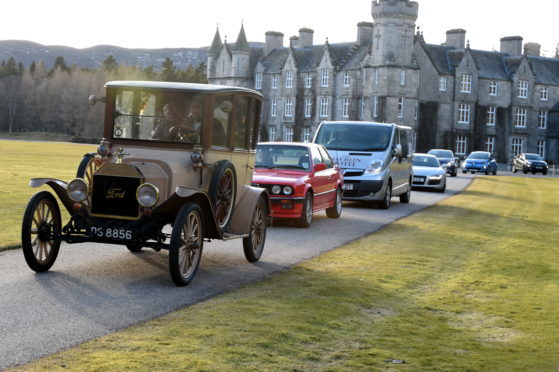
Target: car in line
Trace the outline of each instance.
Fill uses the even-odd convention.
[[[454,154],[451,150],[439,149],[430,149],[427,153],[435,156],[438,160],[442,167],[446,172],[448,174],[452,177],[457,177],[457,162],[456,158]]]
[[[342,212],[343,177],[342,172],[335,164],[324,146],[312,143],[286,142],[264,142],[257,145],[256,154],[255,169],[252,181],[253,186],[264,188],[269,192],[271,202],[273,219],[292,220],[300,227],[309,227],[313,219],[313,214],[325,210],[328,218],[339,218]]]
[[[467,156],[462,165],[462,172],[465,173],[470,172],[474,174],[477,172],[482,172],[486,174],[492,173],[493,175],[497,175],[497,165],[496,161],[493,156],[490,152],[482,151],[474,151]]]
[[[414,189],[422,189],[435,190],[442,193],[445,192],[447,183],[446,172],[441,165],[438,159],[434,155],[421,153],[414,153],[412,158],[413,164],[413,182],[412,184]]]
[[[71,217],[63,226],[58,202],[50,191],[40,191],[31,198],[24,213],[22,225],[22,248],[27,265],[36,272],[48,271],[55,262],[62,241],[69,243],[95,242],[122,245],[134,254],[146,247],[156,251],[167,250],[171,280],[178,286],[190,284],[199,268],[204,241],[241,239],[245,256],[249,262],[257,262],[262,254],[266,238],[266,229],[270,222],[270,204],[267,190],[251,186],[262,97],[260,93],[249,89],[200,84],[141,81],[113,81],[106,84],[106,97],[90,96],[90,103],[105,102],[104,134],[96,153],[86,154],[79,164],[76,177],[68,182],[52,178],[35,178],[30,181],[30,187],[50,186]]]
[[[533,174],[540,173],[546,175],[548,171],[548,165],[546,161],[538,154],[530,153],[522,153],[517,156],[513,158],[512,165],[512,172],[515,173],[520,170],[525,174],[532,172]]]

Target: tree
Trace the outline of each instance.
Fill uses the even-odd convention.
[[[109,55],[103,62],[102,64],[104,69],[107,71],[111,72],[115,72],[118,68],[118,64],[117,62],[112,55]]]
[[[170,58],[166,58],[164,62],[162,63],[161,80],[169,82],[176,81],[177,79],[176,73],[176,69],[173,62]]]

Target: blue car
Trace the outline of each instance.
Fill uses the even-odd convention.
[[[477,172],[483,172],[486,174],[492,173],[493,175],[497,175],[497,164],[493,156],[490,152],[480,151],[476,151],[469,154],[465,160],[462,166],[462,172],[466,174],[469,170],[473,174]]]

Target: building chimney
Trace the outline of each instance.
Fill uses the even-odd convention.
[[[313,44],[313,40],[314,30],[307,28],[302,28],[300,29],[299,30],[299,46],[301,47],[312,46]]]
[[[541,45],[538,43],[530,42],[524,44],[524,54],[528,56],[538,56],[539,58],[541,51]]]
[[[293,36],[291,37],[290,38],[290,46],[294,48],[300,46],[300,40],[298,36]]]
[[[522,44],[523,38],[519,36],[512,36],[508,37],[504,37],[500,39],[500,53],[506,53],[512,56],[520,56],[522,53]]]
[[[271,31],[269,31],[265,33],[265,38],[264,55],[268,55],[271,51],[277,48],[282,48],[283,46],[283,42],[284,34],[279,32]]]
[[[453,47],[457,49],[464,49],[465,47],[466,30],[462,29],[454,29],[446,32],[446,45],[449,46]]]
[[[359,45],[363,45],[372,43],[373,39],[373,30],[374,24],[370,22],[361,22],[357,24],[358,33],[357,31],[357,42]]]

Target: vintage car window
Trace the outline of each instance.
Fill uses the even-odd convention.
[[[266,145],[262,144],[257,146],[256,152],[255,167],[258,168],[281,169],[310,170],[310,158],[308,148],[303,146],[283,145]]]
[[[320,147],[318,147],[318,149],[323,160],[322,163],[326,164],[326,167],[329,168],[333,168],[334,164],[331,158],[328,153],[324,148]]]
[[[250,119],[249,115],[250,101],[250,97],[238,96],[236,102],[236,124],[235,143],[234,141],[235,148],[243,149],[247,149],[247,140],[246,142],[247,131],[251,132],[250,131]]]
[[[203,108],[201,95],[182,93],[170,93],[164,94],[160,92],[133,90],[122,90],[115,95],[115,105],[113,129],[113,137],[120,139],[130,139],[152,141],[181,142],[194,144],[199,143],[202,126]]]
[[[214,106],[213,117],[213,124],[212,145],[219,147],[228,147],[228,141],[232,117],[233,105],[233,97],[228,95],[229,96],[220,96],[216,97]]]

